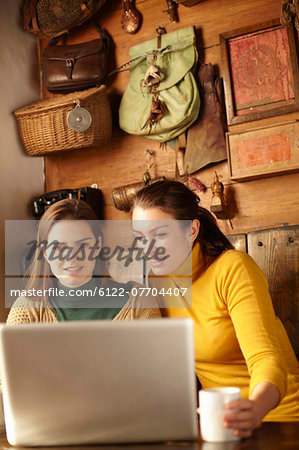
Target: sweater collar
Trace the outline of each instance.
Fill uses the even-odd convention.
[[[186,288],[192,285],[192,281],[193,282],[200,276],[203,271],[204,265],[203,257],[200,245],[198,242],[196,242],[191,252],[182,265],[177,268],[174,272],[168,275],[162,276],[156,276],[150,270],[149,278],[168,278],[172,279],[178,287],[182,288]]]
[[[199,277],[203,270],[204,264],[203,257],[201,249],[199,242],[196,242],[193,248],[188,257],[184,262],[175,272],[170,275],[171,278],[174,278],[176,284],[182,288],[191,286],[194,281]]]

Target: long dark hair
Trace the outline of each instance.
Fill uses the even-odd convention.
[[[198,219],[200,223],[200,229],[195,242],[199,242],[204,259],[205,261],[209,257],[218,257],[224,250],[233,249],[234,247],[218,227],[214,216],[206,209],[199,206],[199,197],[192,191],[180,182],[172,181],[160,181],[145,187],[136,194],[132,208],[140,207],[142,209],[159,208],[177,220],[191,220]]]

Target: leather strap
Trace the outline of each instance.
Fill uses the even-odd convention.
[[[162,38],[162,34],[165,34],[166,32],[165,28],[160,26],[156,29],[157,35],[158,33],[157,42],[157,48],[159,49],[161,48]]]
[[[180,172],[178,160],[179,152],[182,152],[186,147],[186,136],[184,131],[183,133],[179,135],[176,139],[175,146],[175,181],[180,181],[181,177]]]
[[[29,25],[31,20],[31,5],[32,4],[28,5],[25,3],[26,8],[24,8],[24,27],[25,29],[29,29]]]
[[[24,19],[24,27],[28,29],[30,28],[30,24],[35,32],[39,34],[41,33],[41,31],[38,25],[37,18],[37,4],[38,0],[31,0],[29,7],[26,13],[26,15]]]
[[[107,33],[103,30],[99,24],[97,24],[94,20],[89,23],[95,28],[95,29],[103,40],[107,40]],[[57,45],[58,41],[63,38],[63,42],[66,46],[66,38],[68,34],[68,32],[65,33],[59,36],[57,36],[51,39],[48,44],[47,47]]]
[[[80,5],[81,10],[88,16],[91,17],[93,14],[93,12],[88,8],[86,2],[87,4],[86,0],[85,0],[81,2]]]
[[[89,23],[93,26],[103,39],[107,37],[107,33],[105,33],[99,24],[94,21],[96,20],[93,20]]]

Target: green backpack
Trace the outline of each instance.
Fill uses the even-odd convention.
[[[143,136],[158,141],[163,142],[173,139],[187,129],[198,117],[200,106],[200,101],[198,89],[192,70],[196,68],[197,52],[195,44],[195,38],[194,27],[189,27],[167,34],[163,34],[156,38],[130,48],[130,75],[129,83],[122,98],[119,111],[119,123],[121,128],[128,133]]]

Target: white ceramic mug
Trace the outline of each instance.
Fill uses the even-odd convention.
[[[201,446],[201,450],[240,450],[240,445],[239,441],[235,441],[217,442],[208,442],[204,441],[206,442],[202,442]]]
[[[239,440],[240,438],[234,435],[234,430],[232,429],[225,428],[222,421],[222,416],[229,410],[225,410],[225,405],[233,401],[241,398],[240,389],[235,387],[224,387],[220,388],[203,389],[199,391],[200,420],[200,430],[202,439],[208,442],[222,442]]]

